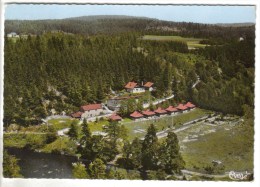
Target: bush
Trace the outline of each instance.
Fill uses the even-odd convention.
[[[26,139],[26,143],[27,141],[26,147],[32,150],[38,149],[43,147],[46,143],[46,138],[47,136],[43,134],[44,135],[31,134],[27,134]]]

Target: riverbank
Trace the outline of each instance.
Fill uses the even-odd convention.
[[[24,178],[73,178],[72,173],[72,163],[77,161],[77,158],[72,156],[63,155],[55,154],[41,153],[32,151],[25,148],[5,148],[5,150],[7,150],[9,154],[13,155],[17,158],[19,159],[18,163],[21,169],[21,173]]]

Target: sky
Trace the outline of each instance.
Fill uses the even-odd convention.
[[[42,19],[59,19],[73,17],[95,15],[125,15],[147,17],[152,18],[156,18],[162,20],[181,22],[183,21],[187,22],[208,23],[238,23],[251,22],[255,23],[255,6],[200,6],[190,5],[186,6],[168,5],[76,5],[40,4],[7,4],[5,11],[5,19],[33,20]]]

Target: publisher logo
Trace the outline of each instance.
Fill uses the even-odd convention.
[[[248,171],[244,172],[240,172],[230,171],[229,174],[229,178],[233,180],[248,180],[250,173],[246,172]]]

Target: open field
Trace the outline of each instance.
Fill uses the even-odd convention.
[[[187,43],[189,49],[199,48],[203,48],[208,45],[202,44],[200,44],[200,41],[204,39],[200,38],[187,38],[179,36],[166,36],[150,35],[146,35],[141,39],[145,40],[149,40],[166,41],[178,41],[182,42]]]
[[[204,167],[211,165],[213,160],[221,161],[224,166],[224,170],[221,172],[236,171],[244,171],[253,172],[253,132],[247,130],[245,126],[241,125],[241,121],[238,119],[234,119],[232,120],[223,121],[215,122],[198,122],[188,129],[177,133],[180,142],[181,150],[184,159],[186,163],[186,169],[189,170],[199,172],[206,173]]]

